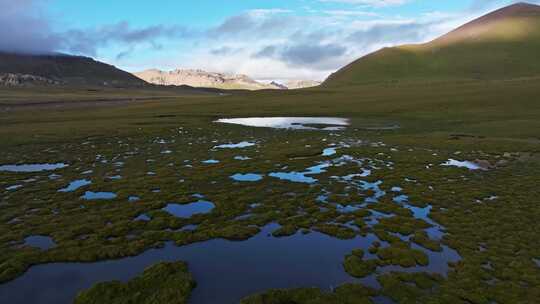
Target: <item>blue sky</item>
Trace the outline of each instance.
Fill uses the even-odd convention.
[[[129,71],[137,71],[149,68],[171,69],[178,68],[198,68],[220,72],[247,74],[259,80],[312,79],[320,80],[352,60],[383,47],[409,43],[425,42],[493,9],[515,2],[508,0],[243,0],[175,0],[146,1],[110,0],[77,1],[69,0],[0,0],[0,50],[24,51],[33,53],[62,52],[91,56]]]

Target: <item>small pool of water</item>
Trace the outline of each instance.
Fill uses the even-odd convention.
[[[229,149],[244,148],[251,147],[256,145],[257,144],[253,142],[244,141],[237,143],[223,144],[214,146],[213,149]]]
[[[89,180],[85,179],[79,179],[81,180],[76,180],[72,182],[64,188],[58,190],[58,192],[72,192],[77,190],[82,187],[92,184],[93,183]]]
[[[133,195],[132,195],[128,197],[128,201],[131,202],[136,202],[140,200],[140,197]]]
[[[252,127],[263,127],[281,129],[310,130],[324,130],[331,131],[342,130],[349,125],[349,120],[345,118],[329,117],[252,117],[250,118],[230,118],[217,120],[216,122],[221,123],[234,124]]]
[[[323,150],[322,155],[323,156],[331,156],[336,154],[337,152],[337,148],[327,148]]]
[[[231,176],[230,178],[236,181],[245,182],[254,182],[259,181],[263,179],[263,176],[264,175],[248,173],[250,174],[236,174]]]
[[[201,161],[201,163],[206,164],[217,164],[221,162],[218,160],[212,159],[208,159],[210,160]]]
[[[6,187],[5,189],[9,191],[13,191],[19,189],[23,187],[23,185],[19,184],[15,185],[14,185]]]
[[[59,169],[67,167],[68,165],[64,163],[60,163],[50,164],[46,163],[48,164],[35,164],[5,165],[1,165],[0,168],[0,172],[13,172],[26,173],[33,172],[50,171]]]
[[[184,204],[170,203],[162,209],[172,215],[179,218],[189,218],[196,214],[203,214],[211,212],[216,206],[211,202],[203,200],[200,200],[192,203]]]
[[[42,250],[48,250],[52,248],[56,247],[56,244],[52,238],[48,236],[34,235],[36,236],[30,236],[25,238],[24,241],[24,246],[26,246],[38,248]]]
[[[269,174],[269,176],[283,180],[300,183],[307,183],[309,184],[316,183],[318,180],[308,175],[315,175],[320,174],[326,172],[325,168],[331,167],[331,164],[327,163],[323,163],[306,169],[306,171],[302,172],[274,172]]]
[[[134,221],[144,221],[146,222],[151,220],[151,218],[146,214],[142,214],[138,215],[135,219],[134,217]]]
[[[461,161],[453,159],[449,159],[448,161],[440,165],[445,166],[450,166],[462,168],[466,168],[470,170],[487,170],[487,169],[474,162],[468,161]]]
[[[111,192],[98,192],[86,191],[85,193],[81,198],[85,200],[111,200],[116,198],[117,196],[115,193]]]

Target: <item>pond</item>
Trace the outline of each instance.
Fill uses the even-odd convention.
[[[213,149],[233,149],[242,148],[251,147],[256,145],[256,143],[245,141],[241,141],[243,142],[236,143],[224,144],[218,145],[213,147]]]
[[[263,176],[259,174],[254,174],[250,173],[248,174],[236,174],[231,176],[231,179],[242,182],[254,182],[259,181],[263,179]]]
[[[283,180],[300,183],[307,183],[309,184],[316,183],[318,180],[308,175],[315,175],[327,172],[324,170],[332,165],[328,163],[323,163],[318,165],[308,168],[303,172],[295,172],[297,171],[289,172],[273,172],[269,174],[269,176]]]
[[[48,236],[34,235],[35,236],[30,236],[25,238],[24,241],[24,246],[26,246],[38,248],[42,250],[48,250],[52,248],[56,247],[56,244],[52,238]]]
[[[252,117],[248,118],[227,118],[219,119],[215,122],[220,123],[234,124],[253,127],[263,127],[281,129],[310,130],[322,130],[331,131],[342,130],[349,125],[349,119],[333,117]]]
[[[179,218],[188,218],[196,214],[203,214],[211,212],[216,206],[211,202],[203,200],[200,200],[192,203],[184,204],[170,203],[165,207],[162,210],[167,212],[172,215]]]
[[[84,195],[80,197],[82,198],[80,199],[89,200],[111,200],[116,198],[117,196],[115,193],[111,192],[98,192],[86,191]]]
[[[3,165],[0,166],[0,172],[9,172],[28,173],[32,172],[51,171],[67,167],[68,165],[64,163],[59,163],[51,164],[45,163],[47,164],[25,164]]]
[[[449,166],[462,168],[466,168],[470,170],[485,170],[487,169],[474,162],[468,161],[461,161],[453,159],[449,159],[448,161],[442,164],[442,166]]]
[[[33,266],[24,275],[0,286],[0,302],[15,304],[21,303],[50,304],[71,303],[77,293],[99,282],[114,280],[126,281],[140,274],[147,267],[160,261],[187,261],[197,283],[189,304],[237,303],[243,297],[272,288],[318,287],[328,291],[341,284],[348,282],[359,282],[375,288],[379,286],[373,275],[360,280],[351,277],[343,270],[342,259],[354,249],[363,248],[368,259],[373,257],[367,250],[378,238],[371,234],[349,240],[341,240],[316,232],[305,235],[299,232],[292,236],[280,238],[272,237],[271,233],[280,227],[276,224],[271,224],[264,227],[260,233],[247,241],[235,242],[220,239],[178,247],[170,243],[161,249],[151,249],[138,256],[115,260],[91,263],[57,263]],[[392,270],[409,271],[428,271],[445,275],[448,270],[448,261],[456,261],[460,257],[451,249],[444,247],[443,253],[436,253],[420,248],[427,253],[430,259],[430,266],[403,269],[397,266],[379,267],[378,272],[387,272]]]
[[[82,187],[92,184],[93,183],[89,180],[85,179],[79,179],[81,180],[76,180],[72,182],[64,188],[58,190],[58,192],[72,192],[77,190]]]

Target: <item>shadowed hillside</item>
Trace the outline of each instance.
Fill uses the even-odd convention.
[[[540,75],[540,61],[537,56],[540,52],[540,6],[531,4],[519,3],[498,10],[473,21],[429,43],[417,45],[407,45],[390,48],[385,48],[361,58],[345,67],[329,77],[325,84],[327,86],[336,86],[386,81],[415,81],[469,79],[504,79],[524,77],[534,77]]]
[[[97,61],[87,57],[63,55],[35,55],[0,53],[0,74],[13,74],[30,75],[42,77],[55,81],[72,85],[97,85],[130,86],[144,85],[145,82],[129,73],[116,68],[116,67]]]

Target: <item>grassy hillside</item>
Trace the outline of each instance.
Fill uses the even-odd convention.
[[[113,66],[86,57],[62,55],[28,55],[22,54],[0,53],[0,73],[26,74],[39,76],[61,81],[61,82],[73,85],[145,85],[144,81],[132,75]]]
[[[464,79],[478,79],[482,80],[533,77],[540,75],[540,62],[537,57],[540,52],[540,6],[520,3],[501,9],[471,22],[435,40],[425,44],[403,46],[383,49],[359,59],[330,76],[325,85],[330,86],[392,81],[430,81]]]

